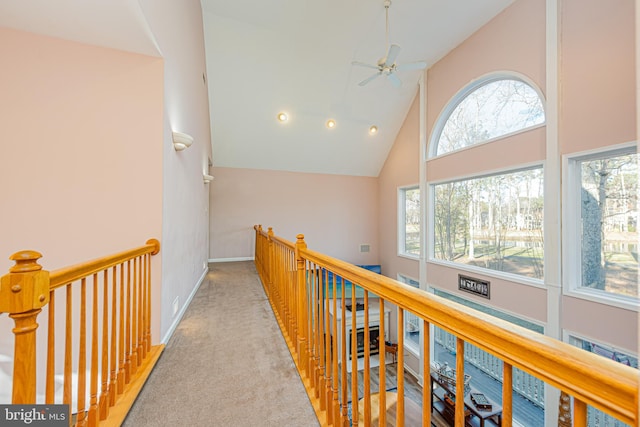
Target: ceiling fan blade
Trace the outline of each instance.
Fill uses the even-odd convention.
[[[401,50],[400,46],[393,44],[390,47],[386,57],[384,66],[389,67],[394,64],[397,57]]]
[[[379,70],[379,67],[375,65],[365,63],[357,61],[352,61],[352,65],[354,65],[369,68]]]
[[[376,78],[381,75],[381,72],[378,72],[367,78],[359,83],[360,86],[364,86]]]
[[[418,62],[407,63],[398,65],[396,66],[396,70],[400,71],[407,70],[421,70],[426,68],[427,66],[426,62],[422,61],[418,61]]]
[[[394,87],[399,88],[402,86],[402,83],[398,77],[393,73],[392,73],[387,76],[388,80],[390,80]]]

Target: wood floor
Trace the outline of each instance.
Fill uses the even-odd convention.
[[[405,369],[404,374],[404,380],[405,408],[413,407],[417,409],[414,411],[405,410],[405,426],[410,427],[418,427],[422,425],[421,421],[422,401],[422,388],[415,377]],[[393,392],[397,391],[397,363],[392,363],[385,366],[385,390]],[[378,394],[380,390],[380,367],[375,367],[370,369],[370,394]],[[363,371],[357,371],[358,385],[358,397],[361,399],[364,395],[364,376]],[[449,426],[445,421],[436,411],[432,415],[432,426],[441,427]],[[393,409],[388,413],[391,419],[387,420],[387,425],[391,426],[395,425],[395,412]],[[351,390],[351,375],[347,375],[347,382],[348,390]],[[419,412],[416,417],[415,412]]]

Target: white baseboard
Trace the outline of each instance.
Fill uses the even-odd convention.
[[[236,257],[232,258],[224,258],[208,259],[208,263],[226,262],[250,261],[254,261],[255,257]]]
[[[161,343],[166,345],[171,337],[175,331],[183,316],[190,304],[193,298],[199,289],[209,271],[208,267],[203,272],[196,285],[185,302],[172,323],[170,327],[167,331],[162,340]]]

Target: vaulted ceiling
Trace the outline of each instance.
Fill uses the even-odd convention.
[[[358,84],[376,71],[352,65],[352,61],[374,64],[387,53],[384,0],[201,0],[204,20],[214,166],[252,168],[365,176],[378,175],[418,89],[419,70],[397,71],[403,86],[398,88],[382,75],[363,87]],[[23,0],[3,2],[0,8],[0,25],[71,40],[152,55],[159,55],[138,0]],[[425,60],[429,67],[510,4],[513,0],[393,0],[389,10],[389,43],[401,46],[396,64]],[[284,111],[290,117],[284,124],[275,116]],[[334,119],[337,125],[330,130],[326,125],[328,119]],[[369,128],[375,124],[380,131],[371,136]]]

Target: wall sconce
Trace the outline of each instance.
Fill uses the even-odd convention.
[[[212,175],[204,174],[203,175],[203,179],[205,184],[209,184],[214,178]]]
[[[187,148],[192,145],[194,139],[190,135],[178,132],[173,132],[172,134],[174,149],[177,151],[181,151]]]

